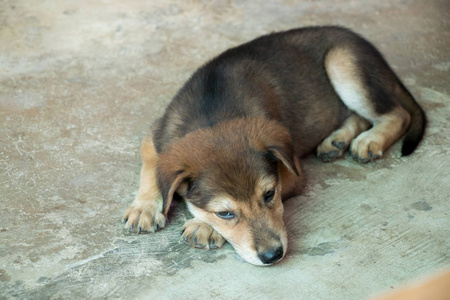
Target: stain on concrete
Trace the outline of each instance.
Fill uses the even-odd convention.
[[[411,203],[411,208],[416,209],[414,210],[424,211],[428,211],[432,210],[432,206],[431,206],[424,200],[420,200],[422,201],[418,201],[412,204]]]
[[[51,279],[47,277],[43,276],[44,277],[40,277],[37,281],[37,283],[46,283],[50,281]]]
[[[6,270],[2,269],[0,269],[0,281],[5,282],[7,282],[11,280],[11,277],[7,274]]]
[[[407,5],[373,0],[348,2],[335,0],[311,1],[184,1],[115,1],[106,6],[100,1],[16,1],[0,1],[0,221],[0,299],[95,299],[126,298],[154,293],[158,298],[209,299],[197,295],[203,291],[224,291],[218,298],[226,299],[227,286],[241,299],[282,297],[287,283],[294,277],[298,287],[298,298],[327,298],[332,294],[347,299],[364,299],[384,288],[387,281],[397,284],[450,264],[449,257],[442,254],[448,249],[449,226],[448,207],[449,132],[448,57],[450,35],[444,1],[409,1]],[[310,155],[303,160],[307,182],[304,194],[286,203],[286,224],[289,229],[289,260],[271,268],[256,268],[235,259],[236,253],[228,243],[223,249],[209,251],[190,248],[181,241],[178,231],[189,215],[183,207],[174,210],[167,228],[154,234],[136,236],[122,229],[120,220],[138,187],[140,162],[139,143],[151,123],[162,114],[169,101],[197,67],[224,50],[269,32],[309,25],[339,24],[356,30],[378,46],[425,110],[430,121],[426,136],[414,156],[401,158],[398,142],[378,161],[364,166],[347,157],[326,165]],[[376,265],[370,260],[360,265],[354,264],[370,251],[377,252]],[[176,297],[172,286],[175,282],[192,297]],[[189,281],[192,274],[199,274],[208,280]],[[316,268],[318,258],[328,264],[327,268]],[[241,291],[235,290],[235,282],[243,283]],[[321,279],[326,276],[328,284],[325,289]],[[409,255],[398,257],[399,249]],[[342,273],[362,275],[349,278]],[[341,268],[334,264],[338,255]],[[365,285],[367,289],[350,288]],[[389,226],[380,225],[388,219]],[[404,208],[409,209],[406,220]]]
[[[150,284],[155,277],[166,276],[174,276],[179,270],[192,268],[194,261],[201,261],[209,264],[213,264],[220,260],[234,256],[236,251],[227,243],[220,249],[211,250],[197,249],[190,247],[183,242],[179,233],[183,223],[191,216],[184,205],[175,205],[172,210],[170,221],[167,227],[155,233],[144,234],[138,235],[125,229],[121,228],[110,250],[67,265],[64,272],[53,278],[42,276],[35,281],[36,287],[32,289],[26,289],[22,283],[17,283],[14,289],[20,298],[41,298],[56,297],[69,298],[75,295],[82,297],[86,293],[81,291],[80,287],[88,288],[94,284],[98,284],[98,289],[90,291],[90,295],[94,297],[107,294],[112,291],[106,290],[112,286],[119,285],[133,277],[137,286]],[[100,284],[103,282],[110,282],[107,286]]]
[[[362,210],[368,212],[372,211],[372,207],[370,205],[366,204],[361,204],[360,206]]]
[[[346,247],[344,243],[343,244],[341,240],[337,242],[326,242],[320,243],[316,246],[307,248],[299,251],[300,254],[304,254],[310,256],[325,256],[325,255],[333,253],[338,249]]]
[[[306,252],[307,255],[312,256],[323,256],[327,254],[333,253],[337,247],[336,246],[334,243],[330,242],[324,242],[326,243],[321,243],[316,246],[317,247],[308,248]]]

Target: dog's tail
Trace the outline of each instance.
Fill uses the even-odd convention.
[[[401,151],[402,156],[407,156],[414,152],[414,151],[420,142],[424,134],[427,121],[424,111],[422,109],[416,101],[411,94],[401,82],[399,82],[401,89],[401,95],[400,97],[402,106],[408,111],[411,117],[410,124],[406,132]]]

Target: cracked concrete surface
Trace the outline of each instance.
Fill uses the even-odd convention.
[[[450,166],[449,159],[450,121],[449,94],[450,4],[447,0],[357,1],[184,1],[8,1],[0,2],[0,299],[112,298],[209,299],[364,299],[450,265]],[[285,220],[289,229],[289,250],[285,259],[274,267],[260,268],[242,262],[229,245],[219,250],[205,251],[188,248],[179,237],[180,226],[190,217],[183,203],[176,206],[167,228],[155,234],[137,236],[123,229],[120,219],[137,191],[140,163],[138,148],[147,128],[162,112],[176,91],[197,67],[223,50],[269,32],[303,26],[325,24],[344,25],[364,35],[378,47],[427,113],[430,122],[424,139],[412,157],[400,158],[398,142],[380,161],[362,166],[347,158],[324,165],[312,156],[304,159],[303,166],[307,179],[304,194],[286,202]]]

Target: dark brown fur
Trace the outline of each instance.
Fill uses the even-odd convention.
[[[282,219],[283,207],[280,199],[298,194],[300,183],[298,158],[312,151],[317,147],[318,155],[323,161],[330,161],[342,155],[348,147],[357,161],[366,162],[376,159],[406,131],[406,136],[402,151],[404,156],[412,153],[422,137],[426,123],[424,113],[376,49],[368,42],[354,33],[340,27],[309,27],[264,36],[225,52],[196,71],[173,99],[162,118],[156,122],[152,130],[152,137],[145,140],[141,151],[144,162],[139,193],[124,217],[128,228],[135,226],[141,231],[153,231],[166,225],[161,213],[166,216],[173,197],[177,194],[183,197],[195,218],[185,224],[183,237],[189,244],[208,248],[223,244],[225,237],[244,259],[254,264],[271,264],[281,259],[286,250],[286,232]],[[233,218],[221,217],[223,213],[232,213]],[[143,180],[153,180],[150,185]]]

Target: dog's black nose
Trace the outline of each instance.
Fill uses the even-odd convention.
[[[276,248],[272,248],[258,254],[259,259],[265,264],[272,264],[276,262],[282,258],[283,256],[283,248],[284,247],[280,246]]]

